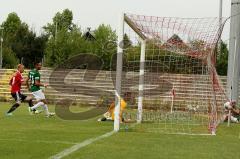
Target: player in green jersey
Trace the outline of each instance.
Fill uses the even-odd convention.
[[[29,72],[27,80],[27,86],[29,90],[30,90],[37,101],[37,105],[36,103],[33,107],[30,107],[29,109],[31,113],[34,109],[36,109],[41,106],[42,106],[46,113],[46,116],[49,117],[54,115],[56,113],[50,113],[48,109],[47,102],[45,96],[40,87],[43,86],[43,87],[47,87],[47,84],[44,84],[40,82],[40,75],[39,70],[41,70],[42,64],[39,62],[37,62],[34,64],[35,68]],[[29,79],[30,81],[30,88],[29,85]]]

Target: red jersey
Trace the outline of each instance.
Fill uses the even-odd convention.
[[[13,75],[13,76],[10,81],[9,83],[11,86],[11,93],[13,93],[20,92],[21,86],[21,84],[24,80],[21,73],[18,71]]]

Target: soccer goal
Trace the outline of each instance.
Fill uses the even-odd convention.
[[[118,47],[116,85],[116,105],[115,114],[119,114],[120,110],[120,98],[123,98],[123,94],[128,93],[132,96],[127,99],[127,109],[123,112],[124,124],[120,124],[119,115],[115,115],[114,129],[118,130],[125,127],[127,123],[136,123],[133,129],[137,131],[156,132],[179,134],[215,134],[217,126],[221,121],[223,110],[223,105],[227,100],[224,88],[219,78],[215,67],[217,52],[217,44],[223,28],[219,27],[218,18],[182,18],[160,17],[129,14],[124,14],[122,17],[118,35],[118,39],[119,43]]]

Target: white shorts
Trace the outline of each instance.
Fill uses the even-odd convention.
[[[41,91],[43,90],[37,90],[39,91],[32,92],[33,96],[37,99],[35,100],[41,100],[45,99],[45,96],[43,92]]]

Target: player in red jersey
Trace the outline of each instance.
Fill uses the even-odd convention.
[[[11,94],[14,99],[16,102],[9,110],[6,114],[8,116],[12,115],[12,112],[20,106],[21,102],[26,101],[28,101],[29,107],[32,107],[33,105],[32,99],[31,97],[27,97],[27,96],[21,93],[21,86],[23,82],[24,84],[24,78],[23,80],[22,74],[24,70],[24,65],[20,64],[17,67],[17,72],[13,74],[13,75],[9,83],[9,84],[11,87]]]

